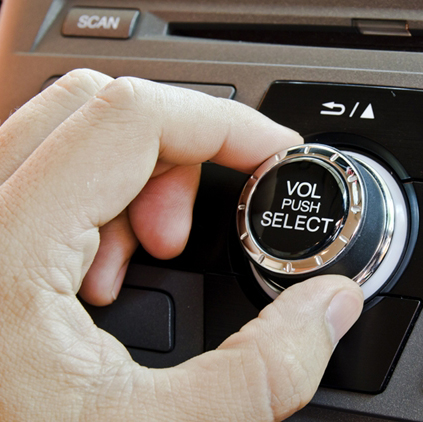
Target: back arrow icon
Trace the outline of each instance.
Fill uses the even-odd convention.
[[[339,104],[332,101],[332,102],[325,103],[321,104],[325,107],[329,108],[331,110],[322,110],[321,109],[320,114],[327,115],[331,115],[338,116],[342,115],[345,111],[346,107],[342,104]]]

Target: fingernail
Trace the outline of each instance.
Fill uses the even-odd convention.
[[[125,276],[128,265],[127,261],[120,269],[115,279],[111,293],[111,295],[113,299],[115,302],[117,298],[122,286],[123,280]]]
[[[290,128],[286,127],[283,128],[287,131],[287,135],[295,138],[299,138],[299,140],[303,140],[303,138],[300,134],[300,133]]]
[[[363,305],[363,299],[359,292],[356,292],[352,290],[342,290],[334,296],[326,312],[326,317],[333,344],[335,346],[357,320],[361,313]]]

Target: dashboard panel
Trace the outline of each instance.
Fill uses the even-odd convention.
[[[88,67],[113,76],[134,76],[179,86],[238,101],[258,109],[273,120],[299,131],[310,145],[321,144],[336,148],[364,165],[360,157],[369,157],[374,168],[382,167],[383,179],[391,178],[404,202],[405,233],[398,259],[378,287],[368,294],[363,315],[337,348],[317,393],[309,406],[291,417],[291,421],[423,421],[423,319],[420,315],[423,292],[421,270],[423,235],[419,219],[423,202],[423,55],[423,2],[379,0],[374,2],[322,0],[225,0],[170,1],[160,0],[38,0],[34,2],[8,0],[2,5],[0,31],[0,118],[3,122],[13,111],[62,75],[75,68]],[[113,305],[103,308],[85,305],[97,325],[109,331],[123,342],[137,362],[150,367],[167,367],[214,348],[258,313],[270,300],[268,286],[274,287],[274,275],[248,262],[237,232],[236,215],[243,205],[238,199],[249,176],[205,162],[194,212],[193,229],[186,249],[182,255],[170,261],[155,260],[140,247],[133,256],[121,295]],[[276,228],[280,221],[272,217]],[[341,270],[354,271],[346,265]]]

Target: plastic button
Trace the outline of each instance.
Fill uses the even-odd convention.
[[[109,38],[115,38],[126,39],[131,37],[134,28],[139,15],[139,11],[134,9],[96,8],[74,7],[69,12],[63,24],[62,31],[63,35],[70,36]]]

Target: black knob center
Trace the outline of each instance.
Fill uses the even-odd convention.
[[[342,180],[338,177],[319,161],[295,160],[274,167],[263,176],[257,184],[249,209],[252,235],[263,251],[275,257],[290,260],[310,257],[315,254],[333,241],[344,222],[348,206],[348,202],[342,192],[346,190]]]

